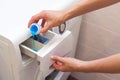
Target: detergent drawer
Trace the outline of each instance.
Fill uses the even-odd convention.
[[[40,50],[51,40],[52,40],[52,38],[56,35],[52,32],[50,31],[49,30],[46,34],[41,36],[42,35],[37,35],[33,37],[34,36],[32,36],[26,40],[22,43],[21,42],[20,47],[21,53],[25,54],[30,57],[33,58],[35,58]]]
[[[43,74],[45,77],[54,70],[51,67],[51,66],[53,63],[53,62],[50,58],[50,56],[55,55],[61,56],[65,56],[71,52],[72,50],[73,43],[72,40],[72,35],[70,31],[68,31],[64,32],[61,36],[61,34],[57,34],[53,32],[50,31],[45,34],[46,35],[38,36],[39,39],[39,37],[43,39],[39,41],[38,39],[30,38],[26,40],[26,41],[21,44],[20,45],[21,52],[33,58],[37,57],[36,58],[36,60],[40,62],[40,71],[44,72]]]

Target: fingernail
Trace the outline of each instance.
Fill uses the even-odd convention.
[[[50,57],[53,58],[53,56]]]
[[[56,59],[56,56],[52,55],[51,57],[52,59]]]
[[[40,33],[40,35],[43,35],[43,33]]]
[[[57,64],[61,66],[62,65],[64,64],[62,63],[57,61]]]

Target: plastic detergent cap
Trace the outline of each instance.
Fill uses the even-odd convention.
[[[40,33],[40,26],[38,24],[34,23],[30,25],[30,31],[32,35],[36,35]]]

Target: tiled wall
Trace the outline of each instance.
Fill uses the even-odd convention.
[[[108,56],[113,54],[120,53],[120,3],[119,3],[112,6],[102,9],[92,12],[88,13],[83,16],[82,24],[81,26],[79,40],[76,55],[77,58],[83,60],[92,60]],[[120,74],[111,74],[93,73],[80,73],[74,72],[76,73],[72,73],[72,75],[80,80],[120,80]]]

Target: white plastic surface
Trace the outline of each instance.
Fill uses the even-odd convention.
[[[38,13],[43,10],[59,10],[64,9],[71,5],[76,1],[74,0],[50,0],[52,1],[44,0],[0,0],[0,23],[1,21],[0,26],[0,35],[2,35],[10,40],[14,43],[19,43],[27,39],[30,34],[28,27],[27,29],[28,25],[28,22],[32,16]]]
[[[28,22],[31,17],[35,14],[43,10],[59,10],[64,9],[71,5],[78,0],[50,0],[52,1],[44,0],[0,0],[0,35],[0,41],[2,37],[3,38],[2,40],[6,42],[7,46],[6,46],[2,44],[1,45],[2,47],[5,46],[6,49],[5,53],[4,51],[1,50],[0,54],[2,54],[2,56],[0,55],[1,60],[5,60],[5,63],[2,63],[3,66],[1,66],[0,67],[2,67],[1,70],[7,70],[3,73],[0,73],[2,77],[0,77],[0,80],[34,80],[30,77],[34,77],[34,73],[36,72],[36,67],[38,67],[37,63],[36,66],[31,64],[29,64],[26,66],[23,65],[22,61],[22,57],[20,51],[19,44],[20,44],[31,36],[31,35],[28,28],[27,27]],[[46,54],[42,54],[41,56],[42,62],[41,70],[45,71],[43,68],[45,68],[47,72],[49,68],[48,67],[46,63],[52,64],[51,63],[50,59],[48,56],[50,55],[46,55],[47,53],[46,51]],[[61,55],[61,52],[57,51],[57,48],[54,52],[58,52],[58,55]],[[6,64],[10,66],[5,67],[3,67],[4,65],[6,66]],[[61,45],[65,45],[67,43],[66,42]],[[7,71],[10,72],[6,74]],[[2,75],[7,74],[4,76]],[[8,51],[7,53],[6,51],[9,50]],[[4,58],[4,59],[1,58],[5,57]],[[40,60],[39,57],[38,60]],[[46,71],[45,73],[43,74],[47,73]],[[8,48],[6,48],[7,47],[8,45]],[[44,59],[42,59],[43,58],[44,56]],[[54,53],[50,53],[52,54]],[[34,67],[34,71],[33,69]],[[6,78],[3,78],[4,77]]]
[[[58,34],[54,34],[54,37],[45,45],[37,52],[29,48],[24,46],[24,45],[23,43],[21,47],[23,48],[22,50],[24,51],[21,51],[25,54],[30,56],[31,57],[37,57],[37,60],[40,61],[40,71],[44,72],[43,73],[44,78],[46,76],[54,70],[52,69],[51,68],[51,64],[52,66],[53,62],[50,58],[51,55],[65,56],[72,51],[72,45],[73,45],[71,32],[69,31],[67,31],[61,35]],[[38,44],[39,46],[39,43]]]

